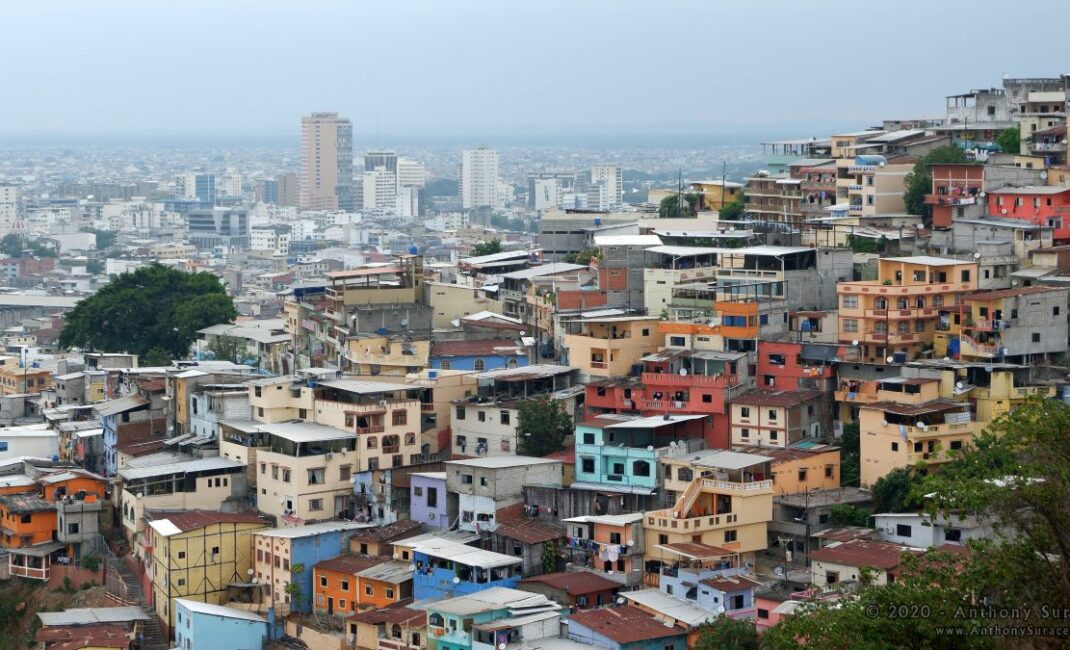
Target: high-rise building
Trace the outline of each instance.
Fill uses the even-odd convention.
[[[0,184],[0,231],[5,232],[11,231],[19,220],[19,186],[12,184]]]
[[[422,214],[424,203],[423,194],[426,181],[426,169],[422,162],[404,158],[398,159],[397,175],[398,189],[397,212],[400,217],[413,218]]]
[[[297,175],[292,173],[279,174],[276,179],[278,184],[277,197],[276,204],[280,206],[293,207],[298,206],[299,196],[299,180]]]
[[[279,181],[275,179],[261,179],[256,181],[255,190],[255,201],[258,203],[268,203],[278,205],[279,195]]]
[[[216,181],[214,173],[182,173],[175,178],[175,193],[178,198],[191,199],[214,204],[216,196]]]
[[[353,210],[353,177],[352,160],[353,156],[352,125],[350,121],[333,112],[324,112],[302,117],[301,152],[301,174],[299,210],[331,210],[340,209],[349,211]]]
[[[395,174],[382,167],[363,172],[362,190],[363,202],[362,209],[366,211],[374,210],[389,211],[396,209],[397,197],[397,184]]]
[[[404,158],[399,158],[397,162],[396,170],[399,187],[407,187],[424,188],[426,180],[426,172],[424,164],[421,162]]]
[[[218,186],[218,190],[221,196],[236,197],[240,197],[242,193],[242,176],[240,171],[235,168],[227,168],[219,180]]]
[[[591,185],[604,185],[605,189],[603,194],[608,204],[596,209],[615,209],[623,204],[623,184],[621,168],[613,165],[594,165],[591,170]]]
[[[493,208],[498,206],[499,159],[497,152],[486,147],[480,147],[476,149],[464,150],[463,154],[460,184],[461,188],[462,207],[466,209],[482,207],[488,207]]]
[[[369,171],[382,168],[392,173],[397,173],[399,159],[396,152],[389,150],[372,150],[365,153],[364,158],[364,167],[365,171]]]
[[[212,209],[192,210],[186,216],[187,241],[199,249],[209,249],[217,247],[224,247],[231,250],[241,250],[249,247],[249,220],[247,211],[243,209],[217,208]]]

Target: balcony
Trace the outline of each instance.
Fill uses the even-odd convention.
[[[648,386],[700,387],[723,388],[737,383],[737,378],[733,375],[681,375],[674,373],[653,373],[643,372],[642,377],[643,383]]]
[[[852,212],[857,212],[859,213],[863,211],[863,205],[861,204],[851,204],[849,207],[849,211]]]
[[[957,196],[942,194],[927,194],[924,199],[924,203],[930,205],[945,205],[952,206],[973,205],[977,203],[976,197],[970,196]]]
[[[1051,143],[1047,142],[1037,142],[1029,144],[1031,151],[1042,152],[1067,152],[1067,145],[1060,142]]]
[[[1007,320],[978,320],[966,323],[963,327],[964,330],[993,331],[999,331],[1007,329],[1011,327],[1011,322]]]
[[[867,318],[892,320],[926,318],[939,316],[937,310],[932,308],[912,308],[900,309],[894,308],[892,309],[870,309],[865,312]]]

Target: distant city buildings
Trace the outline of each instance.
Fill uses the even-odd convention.
[[[301,142],[301,174],[299,208],[303,210],[349,210],[353,208],[353,180],[352,157],[353,147],[352,124],[348,119],[339,117],[338,113],[322,112],[302,117]]]
[[[463,208],[497,208],[499,203],[498,195],[499,161],[498,152],[483,146],[476,149],[464,150],[462,160],[460,187]]]

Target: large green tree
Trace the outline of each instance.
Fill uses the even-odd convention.
[[[208,350],[212,352],[215,359],[223,361],[230,361],[234,363],[240,363],[246,356],[246,344],[245,340],[235,336],[229,335],[221,335],[213,338],[208,344]]]
[[[518,448],[520,454],[534,456],[543,456],[564,449],[564,438],[573,432],[573,421],[571,415],[566,412],[560,400],[553,399],[546,394],[533,399],[520,402],[517,428],[519,441]]]
[[[198,330],[215,324],[231,322],[238,314],[218,277],[207,273],[189,273],[154,264],[118,276],[94,295],[81,301],[68,313],[59,337],[61,347],[98,351],[125,351],[143,356],[157,348],[175,358],[185,358]]]
[[[860,425],[856,423],[844,423],[841,441],[841,485],[850,486],[858,486],[860,481]]]
[[[914,488],[921,483],[922,478],[915,468],[898,468],[890,472],[876,481],[872,488],[875,513],[895,513],[915,511],[921,506]]]
[[[741,220],[745,215],[745,202],[742,195],[732,201],[725,204],[719,211],[719,220]]]
[[[702,195],[695,193],[682,194],[683,202],[680,194],[673,194],[662,199],[659,205],[659,218],[694,218],[701,207],[702,199]]]
[[[470,257],[476,257],[500,253],[502,249],[500,240],[495,239],[488,241],[480,242],[473,246],[470,252]]]
[[[911,173],[906,176],[904,199],[907,212],[914,215],[920,215],[927,219],[931,218],[931,207],[924,203],[925,195],[932,193],[932,185],[931,166],[935,164],[960,163],[970,162],[962,148],[952,145],[948,145],[932,150],[916,163]]]
[[[996,137],[996,143],[999,144],[1003,152],[1013,154],[1019,154],[1021,149],[1020,144],[1020,128],[1017,126],[1002,130]]]
[[[720,616],[712,622],[701,625],[699,629],[699,636],[692,650],[759,650],[759,639],[755,625],[751,621],[734,619],[727,616]]]

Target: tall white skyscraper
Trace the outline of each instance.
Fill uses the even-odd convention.
[[[498,208],[499,157],[497,152],[486,147],[480,147],[476,149],[464,150],[463,155],[460,184],[461,190],[462,205],[464,209],[483,207]]]
[[[399,188],[405,187],[424,188],[426,180],[426,172],[424,164],[421,162],[404,158],[397,159],[397,175]]]
[[[591,170],[591,185],[597,185],[601,184],[605,186],[604,192],[599,192],[607,203],[602,207],[595,209],[612,209],[620,207],[623,203],[623,188],[622,171],[619,167],[612,165],[594,165]]]
[[[19,220],[19,186],[12,184],[0,184],[0,232],[10,232]]]
[[[392,211],[396,208],[398,195],[396,178],[395,174],[382,167],[363,172],[363,185],[362,189],[363,203],[363,209],[369,211],[373,210]]]

